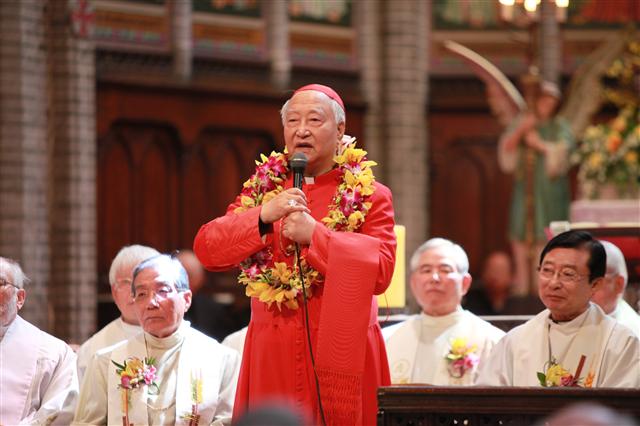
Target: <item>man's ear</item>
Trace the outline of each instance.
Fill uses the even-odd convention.
[[[472,282],[472,277],[469,273],[465,273],[463,276],[462,287],[462,295],[466,295],[469,289]]]
[[[26,298],[26,291],[23,289],[17,289],[17,296],[16,294],[17,302],[17,308],[18,312],[23,306]]]
[[[190,308],[192,301],[192,295],[193,295],[191,290],[187,290],[181,293],[185,301],[185,313]]]
[[[596,279],[590,284],[591,290],[591,297],[593,297],[593,295],[599,288],[603,283],[604,281],[604,277],[600,277]]]
[[[345,133],[346,126],[345,122],[340,122],[337,127],[338,133],[338,141],[339,143],[342,139]]]
[[[618,294],[624,294],[625,286],[624,277],[620,275],[616,275],[614,279],[614,287],[617,295]]]

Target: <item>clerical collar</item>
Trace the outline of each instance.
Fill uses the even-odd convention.
[[[422,311],[420,315],[423,325],[430,326],[446,324],[453,323],[457,322],[459,318],[463,313],[464,311],[460,305],[452,312],[448,314],[440,316],[435,316],[429,315]]]
[[[583,323],[586,317],[589,313],[591,309],[591,305],[589,305],[585,311],[576,317],[570,320],[566,321],[557,321],[552,318],[550,313],[547,319],[549,324],[555,327],[559,327],[563,329],[568,331],[572,330],[579,329]]]
[[[305,176],[304,179],[306,184],[311,185],[315,183],[315,178],[312,176]]]
[[[144,333],[145,337],[145,340],[149,347],[160,349],[168,349],[177,345],[183,342],[187,331],[190,327],[190,322],[183,319],[181,324],[177,330],[172,334],[168,336],[163,338],[159,338],[154,336],[147,332]]]
[[[120,325],[123,330],[128,334],[139,332],[142,329],[140,325],[128,324],[130,323],[125,322],[123,318],[119,316]]]

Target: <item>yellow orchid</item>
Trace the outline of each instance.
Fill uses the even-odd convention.
[[[570,372],[565,369],[559,364],[553,364],[548,368],[546,375],[546,380],[547,386],[560,386],[562,377],[570,375]]]
[[[361,211],[356,211],[349,215],[348,221],[349,227],[353,229],[357,228],[360,224],[360,223],[364,221],[364,216]]]

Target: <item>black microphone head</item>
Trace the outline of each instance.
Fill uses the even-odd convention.
[[[294,173],[298,173],[302,174],[306,168],[307,162],[308,160],[305,154],[299,152],[294,154],[289,161],[290,168]]]

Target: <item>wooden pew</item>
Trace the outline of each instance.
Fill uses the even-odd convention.
[[[420,385],[380,387],[378,391],[378,426],[398,426],[402,425],[423,426],[477,426],[502,425],[509,426],[532,425],[561,408],[577,402],[596,402],[631,416],[640,422],[640,389],[617,389],[609,388],[587,389],[579,388],[479,387],[440,387]]]

